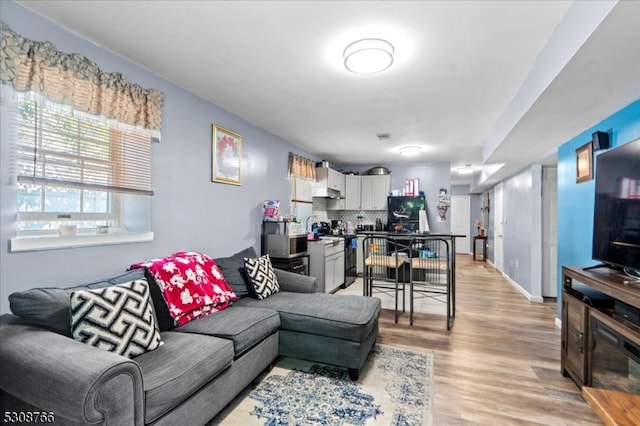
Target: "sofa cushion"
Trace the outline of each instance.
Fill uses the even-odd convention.
[[[130,266],[130,269],[145,268],[153,275],[156,283],[161,289],[170,313],[177,325],[183,325],[195,319],[208,315],[213,312],[224,309],[238,298],[226,282],[223,275],[213,259],[202,253],[196,252],[177,252],[168,256],[136,263]]]
[[[374,298],[359,296],[329,294],[321,293],[309,293],[305,294],[288,292],[280,292],[264,300],[258,300],[246,298],[238,302],[236,307],[257,307],[274,309],[280,313],[281,329],[330,337],[358,342],[363,342],[376,326],[382,304],[378,298]]]
[[[153,350],[161,345],[160,333],[155,317],[148,284],[144,278],[126,283],[98,289],[79,290],[72,292],[70,298],[71,332],[74,339],[98,348],[132,358],[145,352]]]
[[[197,334],[169,331],[161,333],[164,344],[156,350],[145,353],[135,358],[142,371],[145,396],[145,424],[151,423],[180,404],[232,364],[234,355],[232,341]]]
[[[176,332],[194,333],[219,337],[232,340],[234,344],[235,356],[238,357],[268,336],[277,331],[280,326],[280,318],[276,310],[254,307],[248,308],[236,307],[235,305],[225,310],[216,312],[209,316],[193,321],[186,325],[175,329]]]
[[[144,270],[135,270],[115,277],[88,284],[67,288],[38,288],[9,294],[10,308],[13,314],[19,317],[28,325],[43,327],[60,334],[71,337],[69,302],[71,293],[78,290],[97,288],[101,288],[145,278]]]
[[[266,298],[280,291],[280,287],[268,254],[263,256],[258,258],[245,258],[244,263],[250,283],[249,289],[254,297],[261,300]]]
[[[216,258],[214,259],[222,272],[227,282],[239,298],[250,295],[248,287],[248,277],[247,277],[244,265],[244,258],[255,258],[257,255],[253,247],[249,247],[229,257]]]

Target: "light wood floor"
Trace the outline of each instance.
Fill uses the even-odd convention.
[[[393,311],[382,310],[378,343],[431,349],[435,354],[435,424],[440,425],[597,425],[602,424],[582,398],[578,387],[569,379],[560,374],[560,330],[555,324],[556,302],[530,303],[501,276],[489,263],[472,261],[471,256],[459,255],[457,259],[457,296],[456,317],[452,330],[447,331],[443,315],[417,314],[413,326],[409,325],[408,311],[401,316],[398,325],[394,323]]]

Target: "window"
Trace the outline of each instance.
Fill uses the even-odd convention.
[[[75,111],[70,107],[44,100],[39,95],[29,94],[17,94],[15,138],[17,187],[16,204],[17,211],[16,238],[57,236],[60,224],[76,225],[78,236],[86,235],[148,233],[151,189],[151,136],[146,132],[99,117]]]

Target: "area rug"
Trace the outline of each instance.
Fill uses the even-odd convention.
[[[219,425],[224,426],[267,425],[271,426],[318,425],[336,426],[345,425],[423,425],[428,426],[433,424],[433,376],[434,352],[413,350],[385,345],[376,345],[370,354],[357,382],[349,380],[347,369],[290,358],[279,358],[274,368],[267,374],[260,377],[214,419],[210,422],[209,426]]]

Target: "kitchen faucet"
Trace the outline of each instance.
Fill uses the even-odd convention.
[[[306,220],[306,228],[308,232],[312,232],[312,227],[309,226],[309,220],[311,219],[315,219],[317,223],[318,219],[319,218],[315,215],[310,215],[312,216],[308,216]]]

